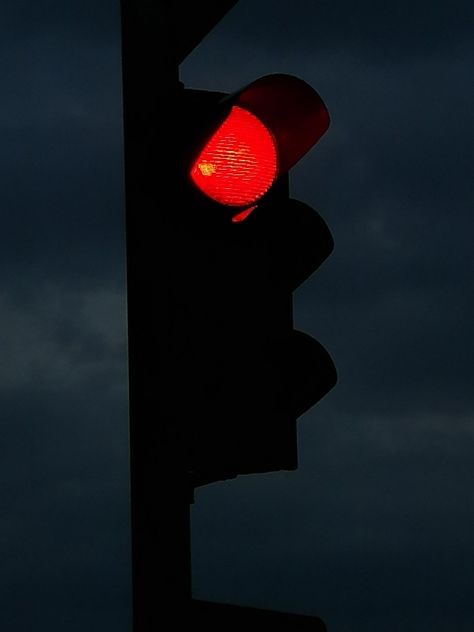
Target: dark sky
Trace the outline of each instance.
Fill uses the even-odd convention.
[[[474,9],[469,1],[330,2],[242,0],[182,65],[181,78],[188,87],[232,91],[266,73],[288,71],[315,86],[331,112],[331,128],[292,172],[291,194],[318,209],[330,226],[336,243],[333,255],[294,297],[297,325],[320,340],[333,356],[340,374],[337,388],[299,421],[299,468],[296,472],[244,477],[199,489],[193,509],[193,583],[197,597],[322,616],[331,632],[471,632],[474,628],[474,377],[473,215]],[[119,16],[118,2],[4,0],[0,9],[1,90],[0,373],[0,630],[7,632],[125,632],[130,630],[127,381]]]

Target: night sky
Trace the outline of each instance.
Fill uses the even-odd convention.
[[[315,207],[329,224],[335,240],[335,252],[295,295],[296,326],[316,337],[331,353],[340,374],[336,388],[299,420],[299,469],[295,472],[248,476],[198,489],[193,507],[193,584],[195,597],[320,616],[332,632],[470,632],[474,629],[474,297],[473,272],[474,5],[467,1],[332,2],[241,0],[181,66],[181,80],[189,87],[232,92],[262,75],[275,72],[295,74],[314,86],[325,101],[332,119],[328,132],[291,172],[291,195]],[[124,204],[119,2],[3,0],[1,7],[0,277],[0,630],[7,632],[129,632],[131,628]]]

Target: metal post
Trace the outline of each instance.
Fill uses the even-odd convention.
[[[167,131],[172,120],[178,80],[178,70],[172,44],[173,24],[165,3],[154,0],[121,0],[125,178],[129,375],[132,563],[134,632],[156,632],[165,620],[168,630],[171,622],[183,615],[191,600],[190,541],[190,499],[187,487],[185,451],[175,415],[166,396],[166,331],[170,316],[166,289],[170,283],[167,272],[166,239],[160,220],[166,209],[166,194],[177,171],[176,158]]]

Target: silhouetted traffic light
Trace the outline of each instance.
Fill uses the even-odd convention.
[[[329,391],[336,382],[336,369],[327,351],[314,338],[293,329],[292,293],[332,253],[333,239],[323,219],[307,205],[289,197],[288,171],[319,139],[329,126],[329,114],[319,95],[305,82],[291,75],[265,75],[232,95],[180,88],[181,163],[178,186],[179,202],[174,202],[167,218],[172,271],[168,290],[172,307],[167,355],[169,359],[169,409],[179,410],[191,478],[195,486],[248,473],[297,468],[296,419]]]
[[[135,632],[155,631],[164,621],[204,623],[209,629],[268,623],[275,629],[325,629],[320,619],[191,601],[190,488],[238,474],[296,468],[296,417],[323,396],[335,383],[335,371],[329,356],[317,342],[293,330],[291,294],[331,251],[332,240],[325,224],[312,209],[289,198],[287,171],[317,140],[329,123],[325,107],[314,91],[298,79],[280,75],[260,79],[234,95],[177,88],[179,65],[238,0],[201,3],[162,3],[145,0],[121,0],[127,295],[133,615]]]

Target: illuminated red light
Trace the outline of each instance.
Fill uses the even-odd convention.
[[[239,212],[232,217],[232,222],[235,223],[239,223],[246,219],[250,214],[256,207],[256,205],[253,205]]]
[[[191,168],[191,177],[197,187],[210,198],[224,205],[235,207],[243,207],[253,204],[269,190],[277,176],[277,152],[275,142],[271,133],[255,115],[240,107],[233,106],[228,116],[209,140]]]

